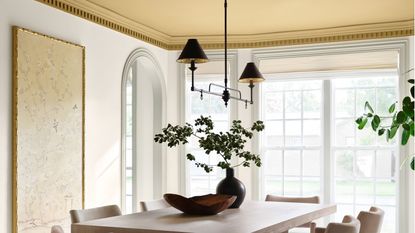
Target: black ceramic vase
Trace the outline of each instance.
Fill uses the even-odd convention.
[[[234,177],[234,172],[233,168],[227,168],[226,171],[226,178],[225,178],[219,182],[216,191],[217,194],[222,194],[233,195],[237,197],[236,201],[228,208],[239,208],[239,207],[242,203],[245,197],[246,191],[244,184],[241,181]]]

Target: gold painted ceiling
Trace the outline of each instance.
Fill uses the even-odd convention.
[[[330,41],[360,39],[356,37],[363,39],[398,36],[413,34],[414,0],[228,0],[228,25],[231,47],[265,47],[269,45],[284,45],[289,40],[291,44],[310,43]],[[190,37],[195,37],[211,48],[221,47],[223,39],[223,0],[37,0],[69,12],[72,7],[92,15],[91,19],[84,15],[75,14],[93,21],[94,17],[104,19],[112,24],[132,30],[160,43],[160,47],[171,49],[179,48]],[[58,2],[69,7],[59,7]],[[118,29],[125,33],[126,30]]]

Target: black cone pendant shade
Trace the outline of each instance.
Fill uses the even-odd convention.
[[[248,62],[239,80],[239,82],[244,83],[254,83],[261,82],[265,80],[262,75],[257,68],[254,62]]]
[[[198,42],[197,39],[188,39],[188,40],[182,52],[177,60],[177,62],[182,63],[188,63],[190,64],[193,60],[194,62],[195,63],[204,63],[208,61],[208,59],[202,48]]]

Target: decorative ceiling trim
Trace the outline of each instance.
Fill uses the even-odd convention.
[[[320,43],[375,39],[410,36],[414,35],[414,19],[400,21],[347,26],[308,30],[282,32],[251,35],[229,35],[228,48],[252,48],[271,47]],[[181,50],[186,42],[188,38],[197,38],[201,43],[204,49],[219,49],[223,48],[223,35],[211,36],[171,36],[122,16],[110,10],[99,6],[88,1],[70,0],[35,0],[37,1],[79,17],[122,33],[167,50]]]

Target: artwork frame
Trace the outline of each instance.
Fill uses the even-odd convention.
[[[70,204],[65,206],[77,208],[84,208],[85,204],[85,47],[80,45],[16,26],[12,26],[13,41],[12,50],[12,168],[12,227],[13,233],[30,232],[40,232],[50,225],[56,223],[47,218],[55,213],[48,213],[55,207],[52,202],[59,203],[58,198],[41,202],[47,205],[32,204],[41,208],[39,222],[34,217],[28,225],[37,228],[40,221],[44,229],[32,230],[20,230],[19,226],[21,215],[26,217],[34,212],[26,209],[22,212],[20,207],[28,203],[18,203],[26,195],[25,190],[42,190],[42,194],[50,198],[49,193],[54,191],[52,188],[61,188],[56,193],[62,192]],[[26,171],[29,166],[45,168],[47,170],[39,172],[41,178],[24,179]],[[53,183],[51,178],[59,179],[66,175],[70,177],[66,182],[74,187],[68,194],[66,185]],[[58,221],[68,223],[70,218],[68,211],[63,211],[67,214]],[[63,164],[74,165],[73,169],[65,170],[58,166]],[[30,111],[40,106],[44,111]],[[45,184],[51,185],[51,190],[44,190],[50,186],[40,187]],[[35,186],[23,189],[24,185],[31,185]],[[53,136],[47,133],[53,131],[57,133]],[[28,164],[24,164],[25,160],[33,162]],[[35,174],[40,169],[32,169]],[[61,209],[59,216],[63,216]],[[37,156],[43,163],[39,162]],[[65,139],[69,139],[67,144]]]

